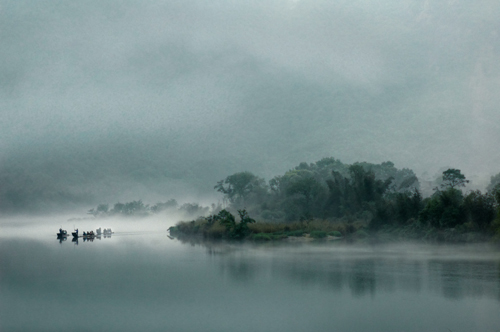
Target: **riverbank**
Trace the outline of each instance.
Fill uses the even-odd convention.
[[[491,234],[462,228],[439,229],[417,223],[401,226],[387,226],[375,231],[369,229],[367,222],[361,221],[348,222],[319,220],[313,220],[289,223],[256,222],[249,224],[245,234],[236,240],[259,242],[278,241],[298,242],[321,241],[333,241],[343,239],[359,241],[382,242],[413,240],[428,242],[463,243],[498,242],[499,239]],[[235,240],[231,235],[231,230],[218,223],[210,223],[204,217],[197,220],[186,222],[182,221],[169,229],[170,236],[183,239],[192,238],[215,240]]]

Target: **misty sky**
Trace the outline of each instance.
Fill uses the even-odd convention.
[[[346,163],[393,161],[398,168],[410,167],[419,175],[426,171],[432,176],[442,167],[460,168],[468,177],[493,175],[500,172],[500,92],[500,2],[493,0],[422,1],[418,0],[362,1],[278,0],[254,1],[44,1],[0,0],[0,168],[22,168],[26,173],[75,187],[97,188],[102,184],[134,199],[134,190],[172,196],[187,182],[194,195],[211,191],[215,182],[234,172],[247,170],[269,179],[304,161],[313,162],[330,155]],[[119,183],[132,182],[125,190]]]

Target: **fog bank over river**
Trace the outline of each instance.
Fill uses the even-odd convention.
[[[221,242],[185,243],[167,237],[166,228],[159,223],[143,223],[143,227],[130,220],[113,225],[114,234],[110,237],[75,243],[70,239],[59,242],[55,236],[58,226],[55,219],[47,222],[26,220],[25,227],[19,227],[19,221],[2,220],[0,228],[0,329],[7,331],[25,330],[36,331],[86,330],[133,331],[154,331],[158,330],[195,331],[323,331],[333,329],[344,331],[494,331],[500,326],[500,248],[490,245],[434,245],[418,243],[402,243],[375,245],[339,242],[331,243],[322,242],[264,245]],[[80,227],[104,226],[105,221],[80,221]]]
[[[78,2],[6,0],[0,4],[0,115],[0,198],[13,202],[16,212],[39,201],[56,205],[86,205],[114,201],[213,198],[213,185],[226,176],[246,169],[268,180],[303,162],[315,162],[330,155],[347,163],[362,161],[378,163],[390,160],[399,168],[411,168],[419,175],[433,179],[442,167],[458,168],[478,186],[485,186],[490,176],[499,173],[500,155],[494,152],[500,139],[500,94],[499,29],[500,3],[494,0],[468,1],[437,1],[389,0],[382,4],[363,1],[282,0],[242,2],[218,1]]]

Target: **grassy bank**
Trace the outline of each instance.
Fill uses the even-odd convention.
[[[238,240],[261,242],[303,238],[316,240],[337,239],[360,239],[377,242],[385,242],[405,240],[420,240],[428,242],[441,242],[464,243],[481,242],[499,240],[490,234],[465,227],[441,229],[415,222],[407,225],[387,226],[377,230],[369,229],[367,221],[354,221],[350,222],[344,221],[313,220],[288,223],[280,222],[258,222],[248,217],[245,210],[239,211],[241,221],[236,221],[233,215],[223,209],[220,214],[205,218],[201,218],[191,221],[182,221],[169,229],[170,235],[180,238],[191,238]]]
[[[227,221],[223,217],[211,216],[207,218],[201,218],[191,221],[182,221],[169,229],[170,234],[175,237],[188,237],[192,236],[210,239],[236,239],[241,240],[264,241],[283,240],[291,237],[298,238],[305,238],[320,239],[349,237],[364,237],[367,235],[366,230],[366,223],[361,221],[349,222],[318,220],[313,220],[287,223],[257,222],[251,219],[245,223],[244,219],[238,222],[233,219],[233,223]],[[225,215],[231,218],[232,214],[226,213]]]

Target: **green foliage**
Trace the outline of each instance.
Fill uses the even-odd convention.
[[[265,233],[259,233],[257,234],[252,234],[252,240],[257,241],[269,241],[273,240],[273,238],[271,234]]]
[[[415,174],[412,170],[405,168],[398,170],[391,161],[387,161],[380,164],[373,164],[365,162],[360,163],[356,163],[353,165],[358,165],[363,167],[366,171],[370,171],[374,173],[376,178],[384,181],[392,177],[392,180],[390,190],[396,192],[402,192],[409,191],[418,190],[420,186],[419,181]]]
[[[245,237],[249,233],[248,224],[255,223],[254,219],[250,218],[246,210],[238,210],[240,221],[237,223],[234,216],[228,211],[224,209],[220,211],[218,215],[209,217],[206,219],[208,224],[212,224],[217,221],[226,228],[226,232],[230,238],[237,239],[241,239]]]
[[[250,172],[240,172],[229,176],[224,180],[219,181],[213,188],[222,193],[232,204],[244,204],[250,199],[261,196],[267,193],[267,187],[265,183],[265,180],[256,176]],[[228,186],[224,186],[225,183]]]
[[[342,237],[342,234],[338,231],[331,231],[333,232],[329,232],[328,235],[331,236],[338,237]]]
[[[396,221],[400,224],[406,224],[410,219],[418,219],[419,214],[423,207],[422,196],[418,190],[414,190],[411,192],[408,191],[401,193],[394,194],[395,214]]]
[[[438,228],[452,228],[462,224],[465,222],[465,210],[462,204],[463,200],[463,195],[461,191],[452,187],[451,187],[444,191],[438,191],[430,198],[424,201],[425,206],[419,216],[419,220],[424,223],[427,223],[432,226]]]
[[[326,238],[328,234],[324,231],[311,231],[310,233],[310,237],[312,238],[319,239]]]
[[[383,226],[392,225],[394,220],[394,204],[390,201],[380,201],[376,204],[374,217],[369,224],[369,228],[373,230],[377,230],[383,227]]]
[[[469,182],[461,172],[460,170],[456,169],[449,169],[445,171],[444,171],[442,176],[443,182],[442,181],[441,187],[446,189],[448,188],[465,187],[465,184]]]
[[[215,188],[224,195],[233,211],[238,210],[240,222],[227,210],[223,210],[204,219],[201,225],[194,224],[189,230],[208,235],[234,239],[251,238],[257,241],[267,241],[285,237],[309,235],[313,238],[323,238],[327,236],[353,236],[360,238],[368,237],[367,229],[381,233],[393,232],[405,237],[422,237],[430,239],[446,238],[455,240],[465,238],[454,234],[469,232],[485,234],[497,229],[500,238],[500,188],[483,195],[478,191],[468,192],[465,196],[460,189],[469,182],[459,170],[451,168],[443,172],[441,187],[431,197],[424,199],[419,189],[419,181],[410,169],[397,170],[390,161],[376,165],[364,162],[347,165],[333,158],[326,158],[314,163],[302,163],[282,175],[274,177],[266,187],[263,180],[248,172],[236,173],[219,182]],[[257,222],[249,217],[246,209],[238,209],[243,203],[249,204],[252,215],[272,222]]]
[[[399,170],[395,168],[393,163],[388,161],[378,165],[364,162],[351,165],[344,164],[339,160],[332,158],[325,158],[313,163],[302,163],[282,175],[276,176],[270,180],[267,187],[262,180],[249,172],[236,173],[218,182],[214,188],[224,195],[224,200],[230,203],[230,207],[234,210],[245,208],[254,215],[266,220],[294,222],[298,220],[307,221],[318,219],[345,218],[370,220],[376,213],[376,207],[389,193],[401,193],[418,190],[419,182],[412,170],[407,169]],[[408,205],[401,213],[406,215],[399,217],[408,219],[416,215]]]
[[[175,227],[175,231],[181,234],[201,234],[206,237],[215,238],[243,239],[245,237],[249,235],[249,224],[255,223],[254,219],[250,218],[246,210],[237,210],[241,221],[237,222],[235,216],[225,209],[223,209],[217,214],[202,218],[189,222],[179,222]]]
[[[486,194],[483,195],[479,190],[475,190],[468,193],[464,199],[463,205],[467,215],[468,220],[474,224],[479,229],[484,231],[488,229],[495,218],[496,213],[494,203],[495,205],[495,200],[493,196],[494,195]]]
[[[492,228],[494,235],[495,233],[496,240],[500,241],[500,190],[496,190],[493,194],[494,198],[496,202],[496,217],[492,224]]]
[[[339,172],[332,172],[333,179],[326,181],[330,190],[330,195],[328,203],[331,211],[334,216],[353,215],[365,211],[370,211],[375,216],[371,224],[371,228],[378,228],[383,224],[391,221],[391,214],[392,215],[390,203],[384,200],[384,195],[387,191],[393,179],[390,177],[384,181],[376,179],[374,172],[365,170],[361,165],[353,165],[349,167],[350,177],[343,177]]]
[[[286,232],[287,236],[296,237],[302,237],[305,233],[305,231],[303,230],[297,230],[293,231]]]
[[[305,175],[307,176],[297,176],[292,182],[291,180],[286,190],[286,196],[290,205],[287,215],[288,219],[297,219],[297,217],[301,217],[305,219],[310,219],[313,215],[317,208],[320,208],[317,203],[326,193],[326,188],[319,183],[314,177]]]
[[[235,227],[236,223],[234,215],[227,211],[228,210],[222,209],[217,216],[212,216],[212,219],[216,219],[219,223],[221,225],[225,227],[228,232],[230,232]]]
[[[235,225],[233,231],[231,235],[232,237],[237,239],[241,239],[247,235],[248,233],[249,227],[248,229],[248,224],[254,223],[256,222],[254,219],[250,218],[246,210],[242,209],[244,210],[238,210],[238,213],[240,218],[240,222]]]

